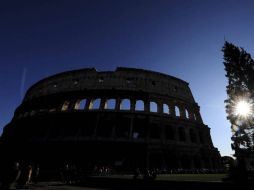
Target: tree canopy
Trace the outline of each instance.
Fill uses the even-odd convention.
[[[253,150],[254,144],[254,113],[253,115],[254,109],[254,60],[252,59],[250,54],[246,52],[243,48],[240,48],[226,41],[224,45],[222,50],[224,54],[224,63],[226,74],[227,79],[228,77],[228,84],[226,88],[228,97],[225,101],[226,105],[227,118],[230,122],[233,135],[232,138],[233,142],[232,147],[235,150],[237,147],[242,149]],[[242,115],[237,113],[236,110],[238,105],[240,101],[245,101],[250,108],[250,113],[247,115]]]

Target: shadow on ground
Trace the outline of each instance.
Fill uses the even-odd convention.
[[[117,190],[119,189],[123,190],[144,189],[196,189],[194,190],[204,189],[208,190],[211,189],[215,190],[222,189],[233,189],[237,186],[244,187],[246,187],[250,185],[253,186],[254,184],[253,182],[242,182],[237,183],[229,182],[212,182],[190,181],[174,181],[152,180],[145,180],[137,179],[139,180],[127,179],[119,179],[113,178],[95,177],[97,178],[90,177],[83,181],[75,185],[75,186],[79,186],[97,188]]]

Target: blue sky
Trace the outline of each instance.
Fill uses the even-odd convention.
[[[119,66],[141,68],[165,73],[182,79],[188,82],[195,98],[201,108],[201,114],[205,123],[211,128],[211,134],[214,145],[218,148],[222,155],[231,155],[230,140],[230,125],[226,118],[224,103],[226,96],[226,87],[227,83],[223,63],[223,55],[221,51],[225,39],[244,48],[254,56],[254,13],[254,2],[250,0],[152,0],[124,0],[118,1],[100,0],[61,0],[11,1],[0,2],[0,22],[1,26],[0,35],[0,135],[3,127],[11,120],[15,109],[21,102],[25,92],[32,84],[45,77],[63,71],[89,67],[94,67],[101,71],[112,70]]]

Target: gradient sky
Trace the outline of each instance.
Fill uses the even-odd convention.
[[[21,102],[25,92],[32,84],[45,77],[59,72],[88,67],[94,67],[101,71],[115,70],[117,66],[141,68],[165,73],[188,81],[196,102],[200,105],[203,120],[211,129],[211,134],[214,145],[219,149],[221,155],[231,155],[232,151],[230,147],[230,125],[226,118],[224,103],[226,96],[226,87],[227,83],[223,63],[223,54],[221,50],[225,39],[239,46],[243,47],[254,56],[254,0],[159,0],[103,0],[99,1],[93,0],[88,1],[82,0],[54,0],[14,1],[10,0],[5,2],[0,1],[0,120],[0,135],[4,126],[11,120],[15,109]]]

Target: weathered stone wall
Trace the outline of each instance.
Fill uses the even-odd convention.
[[[94,69],[86,69],[67,72],[55,75],[38,82],[29,89],[21,106],[25,109],[20,108],[17,114],[21,117],[22,114],[28,115],[35,112],[46,109],[53,110],[59,110],[65,102],[68,110],[75,109],[74,106],[82,100],[86,99],[86,110],[93,106],[92,105],[94,101],[99,99],[100,103],[99,110],[103,110],[106,106],[108,100],[113,99],[116,101],[114,109],[119,110],[124,99],[130,100],[130,111],[135,111],[136,103],[138,100],[142,100],[144,104],[144,108],[142,111],[147,113],[150,112],[150,104],[155,103],[157,114],[169,114],[169,115],[198,121],[202,123],[202,119],[199,112],[199,106],[195,102],[187,83],[174,77],[159,73],[140,69],[119,68],[114,72],[98,72]],[[46,105],[45,102],[39,105],[37,99],[46,96],[58,96],[59,98],[64,97],[64,99],[56,105],[48,100],[46,101],[52,105]],[[34,102],[35,98],[35,103],[31,106],[29,106],[30,102]],[[58,102],[54,99],[55,104]]]
[[[93,156],[88,162],[105,158],[111,164],[118,161],[114,159],[121,157],[126,160],[125,167],[135,167],[143,163],[143,167],[151,167],[188,168],[218,168],[220,155],[217,149],[213,146],[210,134],[210,128],[203,123],[198,106],[194,99],[187,83],[174,77],[159,73],[140,69],[120,68],[113,72],[98,72],[94,69],[86,69],[66,72],[49,77],[38,82],[29,89],[22,103],[16,110],[13,120],[5,127],[2,139],[6,143],[17,144],[28,143],[23,146],[45,145],[44,149],[59,157],[64,153],[64,146],[68,146],[73,150],[72,155],[81,156],[79,150],[84,148],[88,154]],[[53,146],[57,142],[58,154],[54,153]],[[123,147],[127,151],[121,152]],[[100,152],[107,150],[106,154]]]
[[[171,76],[155,72],[138,69],[122,68],[118,68],[113,72],[98,72],[94,69],[86,69],[61,73],[42,80],[31,87],[26,95],[25,100],[31,99],[36,97],[62,92],[77,91],[89,89],[93,90],[100,89],[110,89],[125,90],[151,93],[152,94],[158,94],[172,97],[185,100],[193,103],[194,101],[193,97],[189,88],[188,83],[184,81]]]

